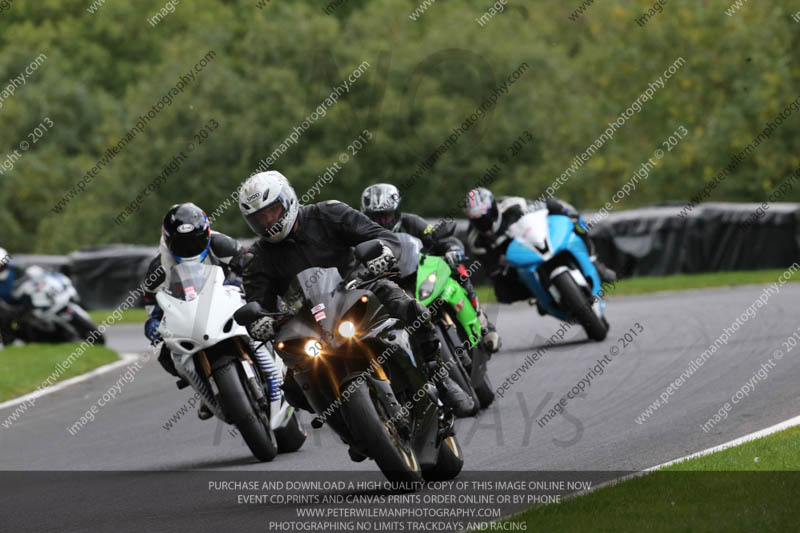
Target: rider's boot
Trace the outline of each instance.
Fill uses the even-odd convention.
[[[488,318],[483,308],[479,308],[478,312],[478,316],[482,331],[482,335],[484,344],[490,353],[496,353],[502,347],[502,341],[497,331],[495,326]]]
[[[489,353],[496,353],[502,345],[502,342],[494,324],[490,321],[479,301],[473,285],[467,277],[462,284],[467,293],[467,295],[476,311],[478,316],[482,331],[482,339]]]
[[[422,343],[423,356],[427,362],[430,380],[436,387],[442,403],[458,417],[467,417],[474,411],[474,400],[449,376],[449,370],[442,362],[440,351],[440,342],[436,339]]]
[[[617,276],[616,272],[603,264],[604,263],[599,262],[596,256],[591,256],[590,258],[598,273],[598,275],[602,283],[613,283],[617,280]]]
[[[211,418],[214,416],[213,412],[209,409],[205,403],[201,401],[200,405],[197,412],[199,420],[206,420]]]
[[[617,275],[615,271],[609,268],[599,261],[596,255],[596,249],[594,244],[588,234],[588,229],[585,223],[579,218],[575,225],[575,231],[584,243],[590,256],[591,261],[597,270],[601,283],[614,283],[617,279]]]

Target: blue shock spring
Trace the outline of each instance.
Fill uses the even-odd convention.
[[[256,350],[255,357],[262,371],[268,378],[268,384],[270,401],[278,401],[281,397],[280,387],[282,384],[282,378],[276,367],[272,358],[268,351],[263,346]]]

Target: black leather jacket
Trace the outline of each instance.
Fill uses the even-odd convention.
[[[357,264],[352,248],[365,241],[380,239],[400,258],[401,246],[399,239],[392,233],[372,221],[362,213],[339,201],[328,201],[299,208],[297,228],[282,242],[274,244],[260,238],[249,251],[252,255],[245,268],[243,279],[247,302],[257,301],[268,311],[277,311],[276,297],[285,294],[291,282],[298,273],[308,268],[317,267],[323,268],[336,267],[343,277],[347,276]]]
[[[416,214],[408,213],[402,213],[399,222],[393,231],[407,233],[421,240],[422,242],[424,251],[429,254],[439,256],[444,256],[446,252],[456,250],[464,250],[464,246],[458,238],[451,236],[439,239],[434,239],[435,226]]]

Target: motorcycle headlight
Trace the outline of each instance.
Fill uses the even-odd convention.
[[[419,291],[420,295],[420,299],[424,300],[431,296],[434,290],[437,279],[436,273],[431,273],[427,278],[422,284]]]
[[[311,357],[317,357],[321,355],[322,351],[322,346],[320,342],[316,340],[312,339],[307,341],[304,348],[307,355]]]
[[[345,338],[351,338],[355,335],[356,331],[353,322],[349,321],[344,321],[339,324],[338,331],[341,336]]]

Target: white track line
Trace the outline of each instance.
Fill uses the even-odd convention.
[[[587,490],[580,491],[566,495],[563,501],[582,496],[590,493],[602,488],[624,482],[634,478],[644,476],[659,469],[678,463],[695,458],[711,454],[720,451],[773,434],[786,429],[800,425],[800,415],[792,418],[769,427],[716,446],[682,457],[648,468],[642,471],[626,475],[619,478],[607,481],[594,486]],[[511,519],[520,514],[527,511],[529,509],[515,512],[500,518],[497,522]]]
[[[13,399],[0,403],[0,410],[20,404],[32,399],[37,399],[68,387],[75,384],[83,382],[128,364],[138,359],[139,355],[131,353],[120,354],[120,360],[100,367],[81,375],[62,381],[56,383],[51,386],[39,391],[35,391]]]
[[[707,455],[746,443],[792,427],[800,425],[800,415],[792,418],[769,427],[743,436],[719,445],[685,456],[651,467],[644,470],[602,483],[593,487],[587,491],[582,491],[574,494],[574,496],[580,496],[606,486],[616,484],[637,477],[643,476],[663,468],[695,458]]]
[[[724,450],[783,430],[792,427],[800,425],[800,416],[794,417],[769,427],[744,436],[711,448],[683,457],[654,466],[645,470],[645,472],[653,471],[662,468],[687,460]]]

